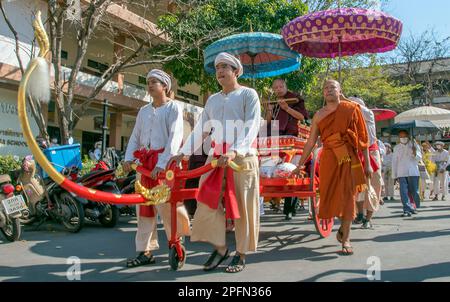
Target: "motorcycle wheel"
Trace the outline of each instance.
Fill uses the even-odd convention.
[[[8,241],[13,242],[19,240],[21,233],[21,227],[19,218],[13,218],[7,217],[6,219],[6,223],[4,227],[0,229],[3,234]]]
[[[103,227],[111,228],[115,227],[118,221],[119,217],[119,209],[114,205],[106,204],[105,207],[105,214],[102,215],[98,218]]]
[[[84,222],[84,210],[82,205],[73,197],[68,193],[62,193],[58,201],[60,207],[62,211],[60,218],[62,223],[66,230],[70,232],[75,233],[79,232],[83,226]]]

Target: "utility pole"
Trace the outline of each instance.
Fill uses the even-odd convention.
[[[102,137],[101,158],[101,160],[103,160],[106,148],[106,133],[109,129],[107,125],[107,123],[108,107],[110,106],[107,99],[106,98],[103,102],[103,118]]]

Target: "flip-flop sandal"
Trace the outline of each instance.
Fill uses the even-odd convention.
[[[353,247],[350,245],[343,245],[342,248],[341,254],[344,256],[350,256],[354,254]]]
[[[127,263],[127,267],[129,268],[136,267],[144,265],[153,264],[156,262],[153,255],[148,256],[143,252],[141,252],[136,258],[128,259]]]
[[[232,260],[228,266],[225,271],[228,273],[237,273],[243,271],[245,267],[245,261],[240,258],[240,255],[235,255]]]
[[[228,248],[226,252],[223,256],[219,254],[217,250],[214,250],[214,251],[208,259],[204,266],[203,270],[205,271],[209,271],[213,270],[218,267],[221,263],[229,257],[229,251]]]
[[[339,228],[336,235],[336,238],[339,243],[343,243],[342,242],[343,233],[341,228]]]

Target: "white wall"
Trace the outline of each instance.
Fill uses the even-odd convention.
[[[22,135],[22,130],[18,120],[17,107],[17,93],[13,91],[2,89],[0,89],[0,155],[14,155],[23,156],[31,154]],[[31,114],[30,110],[27,107],[27,113],[31,128],[34,135],[38,135],[39,131],[35,121]]]
[[[18,33],[20,44],[20,50],[19,54],[25,67],[30,60],[31,50],[31,45],[34,38],[34,34],[32,26],[33,17],[33,13],[40,9],[42,13],[42,20],[45,21],[47,17],[47,6],[46,2],[37,0],[15,0],[11,1],[3,1],[4,8],[10,22]],[[18,67],[19,65],[15,52],[15,42],[14,37],[9,28],[4,20],[3,16],[0,16],[0,61]],[[40,50],[35,46],[35,55]]]

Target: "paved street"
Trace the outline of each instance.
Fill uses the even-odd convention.
[[[326,239],[319,239],[312,223],[307,221],[306,213],[296,216],[292,222],[285,222],[282,214],[275,214],[268,210],[262,220],[259,252],[249,257],[245,271],[238,274],[226,274],[223,267],[211,273],[204,273],[200,268],[211,248],[204,244],[187,242],[188,260],[182,270],[176,272],[169,270],[165,237],[160,225],[159,232],[162,247],[156,254],[157,264],[131,269],[124,268],[126,258],[134,255],[135,219],[122,216],[120,226],[114,229],[106,229],[94,224],[87,224],[79,234],[68,234],[55,224],[45,224],[37,231],[27,226],[20,242],[10,243],[0,240],[0,281],[67,281],[66,272],[70,266],[66,262],[68,257],[73,256],[81,258],[82,281],[368,281],[366,274],[372,263],[367,264],[369,257],[376,256],[380,259],[381,281],[450,281],[450,202],[424,202],[419,215],[411,218],[399,218],[402,211],[400,201],[390,201],[382,208],[374,221],[374,230],[361,230],[354,227],[353,234],[354,256],[346,257],[338,255],[339,247],[334,234]],[[233,237],[229,234],[230,243]]]

